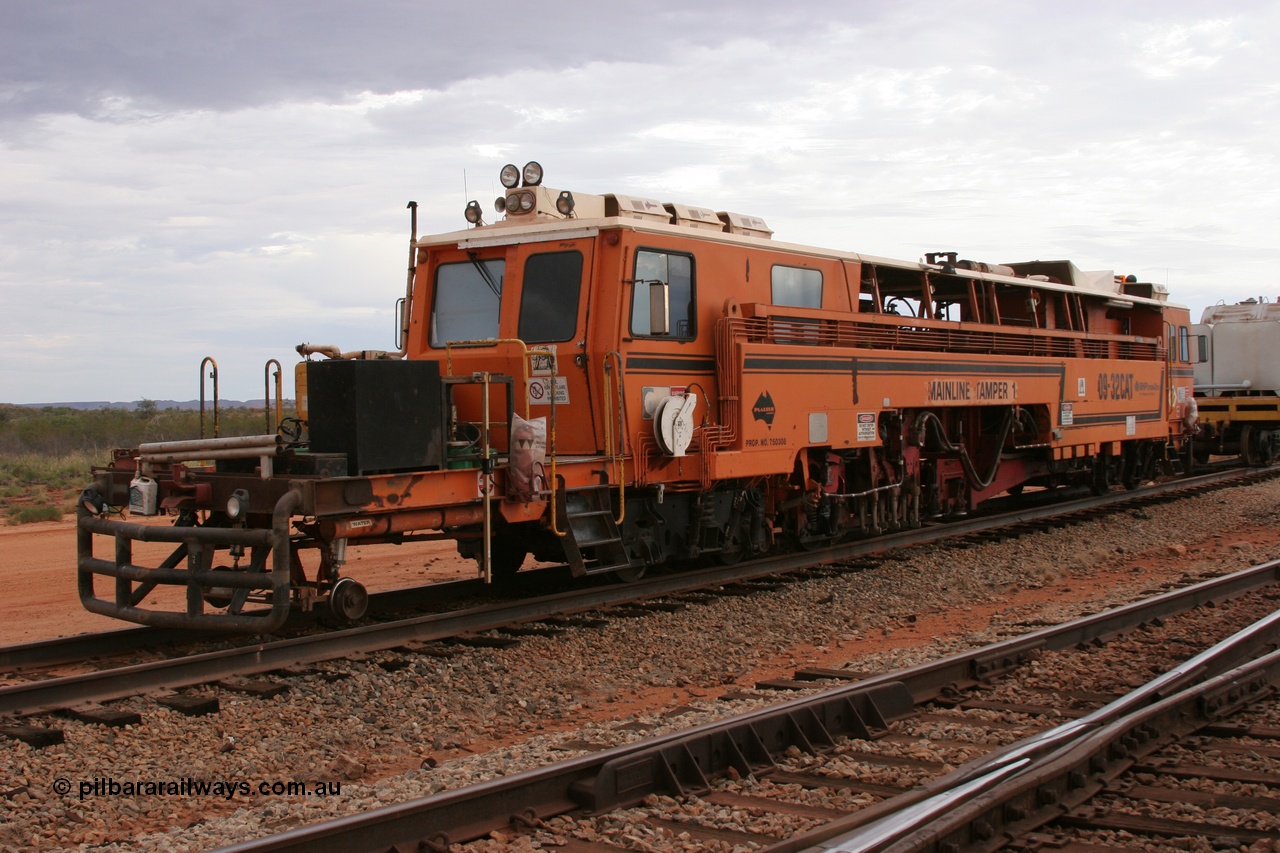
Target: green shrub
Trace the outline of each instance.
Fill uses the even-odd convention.
[[[75,496],[89,483],[92,466],[109,464],[113,448],[134,448],[145,442],[195,439],[201,436],[200,412],[173,408],[161,411],[149,400],[136,410],[114,409],[78,410],[65,407],[28,408],[0,404],[0,512],[8,515],[11,524],[59,519],[63,511],[50,502],[65,502],[73,513]],[[263,409],[232,408],[219,410],[219,437],[263,434],[268,430]],[[212,411],[205,412],[206,437],[213,437]],[[284,410],[287,417],[295,414],[291,405]]]
[[[48,456],[32,453],[0,458],[0,496],[16,498],[24,487],[39,486],[56,489],[80,489],[88,482],[90,469],[93,464],[106,464],[106,456],[86,451],[78,451],[56,456]]]
[[[11,510],[9,524],[14,525],[48,521],[60,521],[63,515],[63,511],[60,507],[45,504],[15,508]]]
[[[0,459],[10,459],[27,454],[58,457],[86,451],[105,462],[111,449],[121,447],[136,447],[143,442],[195,439],[201,436],[200,411],[174,408],[159,411],[153,404],[136,410],[112,409],[77,410],[64,407],[32,408],[0,405]],[[259,408],[237,407],[219,410],[218,435],[224,437],[262,434],[267,431],[265,413]],[[213,413],[207,409],[205,419],[205,437],[213,437]],[[284,413],[286,417],[294,414],[292,404],[287,404]]]

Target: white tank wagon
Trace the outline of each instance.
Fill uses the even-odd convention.
[[[1233,305],[1219,304],[1206,308],[1199,324],[1192,326],[1191,335],[1197,339],[1202,353],[1194,367],[1195,395],[1202,431],[1196,442],[1199,456],[1240,454],[1251,465],[1268,465],[1280,458],[1280,302],[1252,298]]]

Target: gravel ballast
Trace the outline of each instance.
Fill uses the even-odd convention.
[[[609,621],[601,628],[576,628],[556,637],[531,636],[508,649],[460,648],[450,657],[409,656],[404,667],[389,672],[378,663],[401,657],[390,653],[322,664],[313,673],[285,679],[291,690],[267,701],[215,687],[222,709],[208,717],[188,718],[141,697],[118,704],[141,713],[143,724],[116,729],[45,716],[30,722],[64,728],[66,743],[37,749],[16,741],[0,740],[0,850],[202,850],[493,778],[597,749],[735,714],[771,699],[719,701],[724,692],[744,693],[762,678],[787,677],[796,667],[845,665],[866,673],[898,669],[1118,604],[1179,584],[1232,571],[1275,556],[1280,483],[1265,483],[1138,510],[1126,510],[1077,526],[969,548],[926,546],[892,555],[874,569],[794,583],[750,596],[727,596],[672,612]],[[276,794],[287,782],[308,785],[306,795]],[[191,791],[193,783],[224,786],[204,794]]]

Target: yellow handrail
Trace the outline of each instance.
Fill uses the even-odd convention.
[[[603,376],[602,399],[604,404],[605,438],[605,449],[614,464],[619,490],[619,510],[615,521],[620,526],[625,518],[625,453],[624,440],[625,420],[623,415],[625,402],[623,362],[619,351],[610,351],[605,354],[603,366]],[[610,359],[616,360],[618,373],[617,390],[617,405],[615,413],[617,419],[616,454],[614,450],[614,439],[610,414],[608,408],[611,386],[610,376],[611,372]]]
[[[522,374],[525,403],[524,415],[527,420],[530,414],[528,393],[529,367],[531,352],[523,340],[519,339],[481,339],[477,340],[449,341],[445,343],[446,355],[446,375],[453,375],[452,364],[452,347],[474,348],[490,346],[500,344],[518,344],[522,352]]]
[[[491,374],[487,372],[483,374],[482,407],[483,428],[481,432],[481,449],[482,457],[481,472],[483,511],[483,561],[484,583],[492,583],[492,556],[491,543],[492,525],[491,488],[492,466],[490,454],[490,403],[489,394]]]
[[[557,488],[558,482],[556,470],[556,403],[558,380],[558,357],[554,352],[550,352],[551,364],[549,393],[550,411],[548,422],[548,452],[550,456],[550,471],[548,479],[551,525],[553,533],[559,537],[564,537],[568,531],[561,531],[558,526],[557,511]]]
[[[549,355],[552,361],[549,389],[550,395],[550,415],[548,419],[548,452],[550,456],[550,473],[547,482],[552,532],[563,538],[567,533],[558,528],[556,509],[557,492],[556,469],[556,396],[558,373],[557,356],[553,351],[541,350],[531,350],[522,339],[496,339],[446,341],[446,375],[452,375],[452,353],[454,347],[476,348],[494,346],[498,344],[516,344],[521,348],[524,407],[524,418],[530,419],[529,385],[530,377],[530,360],[533,355]]]

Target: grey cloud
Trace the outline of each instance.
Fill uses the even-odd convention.
[[[389,346],[391,305],[403,290],[408,198],[420,201],[420,233],[458,229],[468,197],[490,208],[497,167],[505,160],[542,159],[551,185],[583,192],[623,192],[761,215],[783,240],[904,258],[949,248],[986,261],[1066,256],[1089,268],[1119,267],[1169,282],[1176,300],[1239,298],[1241,283],[1265,279],[1277,208],[1277,58],[1265,50],[1280,27],[1271,5],[1233,4],[1227,24],[1200,25],[1224,13],[1187,0],[1123,3],[830,2],[787,7],[760,0],[649,3],[624,10],[602,3],[487,3],[189,2],[0,0],[0,301],[0,358],[22,359],[31,368],[3,373],[0,400],[190,398],[202,356],[218,357],[226,394],[242,398],[259,393],[263,362],[306,340],[351,348]],[[419,93],[388,101],[360,99],[365,91]]]
[[[334,98],[361,92],[436,88],[503,69],[567,68],[596,60],[632,59],[662,63],[694,47],[713,46],[737,37],[761,34],[775,40],[800,38],[828,16],[869,18],[888,5],[884,0],[858,5],[856,13],[834,0],[814,4],[800,17],[762,2],[649,3],[631,12],[584,0],[547,5],[507,0],[480,3],[324,0],[265,2],[258,0],[74,0],[70,2],[6,2],[0,31],[0,103],[7,118],[54,112],[99,116],[105,99],[126,97],[156,109],[229,109],[295,99]]]

